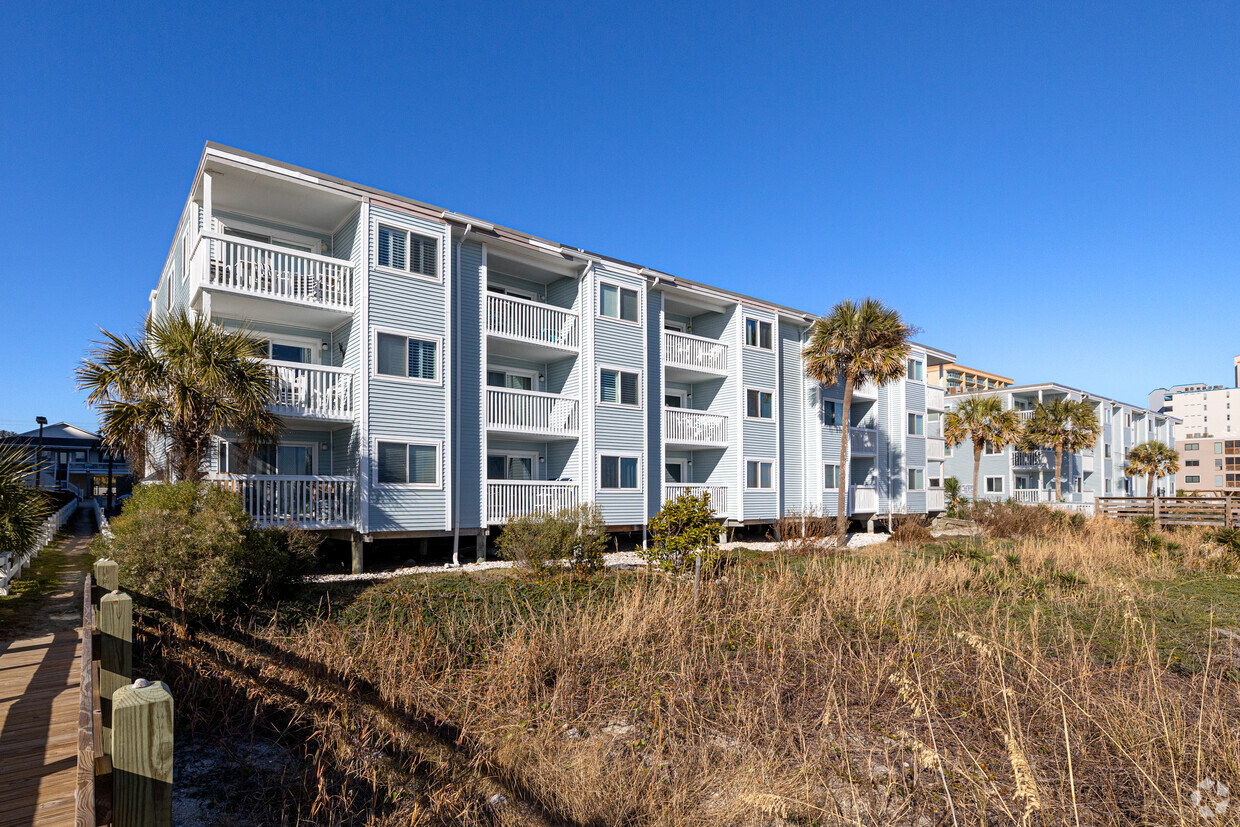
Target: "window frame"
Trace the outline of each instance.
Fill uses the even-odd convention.
[[[1186,473],[1184,480],[1185,484],[1200,484],[1200,475],[1187,475]]]
[[[743,314],[742,334],[744,347],[773,353],[775,349],[775,322],[756,316]],[[757,344],[750,344],[748,340],[749,322],[755,322],[756,337]],[[771,345],[768,347],[762,345],[762,325],[766,325],[769,329]]]
[[[775,401],[776,397],[774,389],[751,386],[746,386],[744,398],[745,400],[745,419],[757,422],[766,422],[770,423],[776,421]],[[755,392],[759,394],[758,407],[759,415],[761,411],[761,394],[769,394],[771,398],[770,403],[771,417],[754,416],[749,413],[749,406],[748,401],[750,392]]]
[[[907,491],[925,491],[926,487],[925,474],[924,469],[918,468],[907,468],[906,481],[908,487]],[[919,479],[919,483],[914,481]]]
[[[825,491],[838,491],[843,480],[843,476],[840,471],[840,467],[838,463],[824,462],[824,471],[823,482]],[[827,477],[828,469],[835,469],[834,479],[835,485],[829,485]]]
[[[374,235],[372,268],[379,272],[410,276],[427,281],[442,282],[444,263],[444,240],[442,235],[438,236],[385,221],[376,217],[373,222]],[[406,253],[407,265],[412,260],[409,237],[413,235],[434,241],[436,245],[435,274],[429,275],[409,269],[403,269],[379,263],[379,241],[381,228],[406,233]]]
[[[598,286],[596,297],[596,318],[604,319],[639,328],[642,326],[644,303],[642,290],[615,280],[599,278],[596,282]],[[604,286],[611,287],[617,290],[617,312],[621,315],[613,316],[607,315],[603,311],[602,291]],[[637,303],[635,320],[630,320],[623,318],[623,294],[626,290],[635,294]]]
[[[619,367],[600,363],[597,367],[597,377],[599,393],[595,403],[601,406],[616,407],[633,410],[644,410],[643,371]],[[617,402],[602,401],[602,375],[603,371],[613,372],[617,374]],[[623,384],[619,376],[625,373],[636,374],[636,402],[632,404],[621,401]]]
[[[925,359],[914,356],[908,356],[906,362],[906,380],[925,383]],[[912,375],[909,368],[916,365],[916,376]]]
[[[925,415],[917,412],[907,412],[907,430],[906,435],[924,437],[925,435]],[[915,423],[918,429],[913,430]]]
[[[375,325],[371,329],[371,342],[370,375],[372,379],[393,381],[432,387],[444,387],[444,337],[431,334],[425,334],[387,327]],[[380,334],[405,338],[406,372],[408,371],[408,339],[433,343],[436,347],[436,379],[430,379],[397,375],[378,372],[378,338]]]
[[[503,450],[499,451],[491,451],[487,450],[486,455],[487,462],[493,457],[503,458],[505,465],[505,471],[507,475],[510,460],[514,458],[521,459],[526,459],[530,460],[531,474],[529,481],[539,481],[536,475],[539,470],[538,454],[533,452]],[[484,465],[485,482],[521,482],[508,476],[501,479],[490,478]]]
[[[1002,475],[988,475],[983,477],[983,483],[984,493],[989,494],[1006,494],[1005,485],[1005,477]],[[999,486],[997,490],[990,489],[990,480],[999,480]]]
[[[605,450],[596,452],[596,464],[597,470],[595,480],[597,492],[626,493],[631,494],[644,492],[643,452]],[[612,457],[617,458],[618,483],[622,481],[623,476],[621,460],[628,459],[635,459],[637,464],[635,487],[604,487],[602,478],[604,457]]]
[[[776,476],[775,469],[776,464],[774,459],[759,457],[745,457],[745,491],[764,491],[775,492],[775,487]],[[749,465],[757,462],[759,467],[758,472],[758,486],[749,486]],[[770,485],[766,487],[761,486],[761,464],[766,464],[770,466]]]
[[[258,476],[301,477],[305,475],[281,475],[275,470],[278,466],[278,451],[280,447],[305,448],[310,452],[312,472],[310,476],[321,476],[320,465],[321,452],[319,442],[297,441],[283,441],[275,443],[263,443],[274,446],[275,452],[274,458],[276,463],[271,474],[252,474],[248,471],[217,470],[218,474],[233,476]],[[221,469],[232,462],[232,449],[237,440],[220,439],[216,447],[216,468]]]
[[[386,489],[421,490],[444,490],[444,440],[418,440],[397,436],[371,435],[372,485],[377,488]],[[435,465],[436,479],[435,483],[397,482],[379,482],[379,457],[378,446],[380,442],[404,445],[406,450],[406,462],[408,462],[408,447],[431,447],[435,449]],[[408,466],[405,475],[408,477]]]
[[[534,392],[540,392],[538,373],[524,368],[511,368],[504,366],[487,365],[483,372],[483,381],[486,389],[519,391],[523,389],[513,388],[506,385],[500,386],[490,385],[487,381],[489,373],[501,373],[506,376],[517,376],[530,379],[530,390]]]

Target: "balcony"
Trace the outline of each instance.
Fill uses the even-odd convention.
[[[1022,424],[1032,419],[1035,411],[1031,410],[1016,410],[1017,415]]]
[[[244,507],[256,523],[266,526],[281,526],[294,525],[309,529],[351,528],[354,524],[356,511],[356,482],[353,477],[341,476],[230,475],[216,475],[211,478],[216,485],[239,494]]]
[[[715,485],[684,483],[665,483],[663,501],[668,502],[683,494],[689,494],[697,496],[708,493],[710,505],[716,517],[726,517],[728,510],[728,485]]]
[[[851,455],[875,455],[877,451],[877,442],[878,432],[872,428],[858,427],[850,427],[849,451]]]
[[[516,517],[532,514],[543,514],[554,513],[562,509],[576,506],[579,501],[579,485],[575,482],[510,480],[506,481],[491,481],[487,483],[487,524],[499,524]]]
[[[1052,469],[1054,465],[1054,453],[1050,451],[1014,451],[1012,455],[1012,467],[1024,469]]]
[[[848,511],[849,515],[864,514],[877,514],[879,509],[879,498],[877,488],[873,486],[850,486],[849,494]]]
[[[944,411],[944,389],[936,386],[926,386],[926,407],[928,411]]]
[[[579,435],[579,404],[577,399],[557,394],[505,388],[487,387],[487,426],[489,430],[519,436],[555,437],[573,439]]]
[[[1017,489],[1012,492],[1014,500],[1019,503],[1028,504],[1049,503],[1052,498],[1052,491],[1048,489]]]
[[[926,504],[928,513],[935,512],[941,512],[946,510],[946,505],[945,491],[941,488],[931,488],[926,490]]]
[[[669,370],[669,377],[677,381],[692,381],[726,376],[728,368],[727,345],[719,341],[682,332],[664,330],[664,343],[663,362]]]
[[[352,422],[356,416],[352,393],[353,371],[341,368],[264,359],[272,370],[275,399],[271,410],[285,417],[305,419]]]
[[[854,386],[853,393],[854,398],[877,399],[878,395],[878,386],[872,382],[865,382]]]
[[[351,262],[254,241],[245,240],[204,231],[195,243],[190,262],[190,273],[197,290],[208,290],[218,297],[213,300],[212,315],[251,318],[272,315],[256,313],[246,299],[261,299],[318,311],[316,316],[295,315],[273,311],[272,321],[294,321],[305,324],[323,325],[338,324],[342,316],[353,313],[354,270]]]
[[[936,461],[945,460],[945,442],[943,438],[939,437],[927,437],[925,441],[926,447],[926,454],[927,460]]]
[[[726,447],[728,443],[728,417],[691,409],[668,407],[664,407],[664,442],[669,445],[676,444],[700,446]]]
[[[579,330],[578,317],[575,311],[512,296],[488,293],[486,297],[486,328],[488,335],[513,344],[504,351],[519,358],[527,358],[537,361],[547,361],[548,350],[559,352],[552,358],[561,358],[566,353],[579,350]]]

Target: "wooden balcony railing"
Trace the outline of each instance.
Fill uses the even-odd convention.
[[[191,274],[198,284],[266,298],[290,301],[336,310],[353,311],[353,265],[347,261],[204,231],[198,238],[191,259]]]
[[[511,296],[488,293],[486,297],[486,321],[488,333],[536,344],[574,350],[579,347],[579,330],[577,314],[570,310]]]
[[[709,495],[710,505],[716,517],[726,517],[728,512],[728,486],[685,483],[665,483],[664,490],[664,502],[672,500],[684,493],[700,496],[704,493]]]
[[[348,528],[354,526],[356,511],[356,479],[348,476],[236,475],[217,475],[211,478],[215,484],[240,494],[245,509],[257,523],[264,525],[297,525],[304,528]]]
[[[849,514],[873,514],[878,512],[879,504],[878,492],[876,486],[851,486],[849,494]]]
[[[531,514],[549,514],[579,504],[579,486],[577,482],[509,480],[487,482],[487,518],[489,524],[498,524],[515,517]]]
[[[664,363],[670,366],[701,370],[722,374],[727,374],[727,345],[719,341],[681,332],[664,330]]]
[[[926,490],[926,503],[928,512],[944,511],[946,500],[944,488],[931,488]]]
[[[487,387],[487,427],[510,432],[557,436],[576,436],[579,432],[579,403],[577,399],[557,394],[502,388]]]
[[[668,407],[664,407],[664,442],[675,442],[714,445],[726,445],[728,438],[728,417],[691,409]]]
[[[263,360],[272,368],[275,400],[272,406],[275,412],[285,415],[341,420],[350,420],[354,418],[354,408],[352,392],[353,371],[338,367],[305,364],[272,360]]]

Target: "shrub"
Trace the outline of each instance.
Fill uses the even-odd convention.
[[[1222,547],[1235,554],[1240,554],[1240,528],[1221,528],[1211,531],[1206,535],[1206,539]]]
[[[137,487],[121,513],[111,521],[112,538],[97,537],[92,546],[95,553],[117,560],[124,589],[167,602],[183,627],[190,614],[215,614],[252,605],[283,595],[313,566],[316,541],[303,531],[254,528],[237,495],[214,485],[190,482],[146,484]]]
[[[964,500],[961,493],[961,484],[958,478],[953,476],[945,479],[943,483],[946,500],[946,513],[948,517],[956,518],[960,517]]]
[[[780,518],[775,525],[776,539],[778,543],[777,550],[783,554],[818,554],[831,547],[837,535],[835,518],[811,508],[803,512],[792,512]]]
[[[584,504],[574,507],[566,508],[552,514],[532,514],[515,518],[506,523],[496,543],[501,554],[541,576],[566,571],[575,574],[589,574],[602,568],[607,535],[601,514],[595,505]]]
[[[926,516],[919,514],[892,514],[890,518],[891,537],[893,541],[906,548],[918,549],[933,542],[933,537],[930,532]]]
[[[982,500],[964,509],[964,514],[979,523],[993,537],[1016,539],[1048,536],[1085,526],[1083,516],[1053,509],[1044,505],[1032,506],[1009,501],[1000,503]]]
[[[650,546],[641,552],[643,558],[669,572],[681,572],[693,565],[694,555],[701,554],[703,567],[714,564],[718,556],[717,536],[719,528],[707,494],[696,495],[686,492],[664,504],[649,526],[651,538]]]

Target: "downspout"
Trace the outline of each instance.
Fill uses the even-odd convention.
[[[459,565],[460,517],[461,486],[459,468],[460,464],[461,428],[461,420],[460,411],[455,408],[461,392],[460,375],[461,366],[460,347],[460,294],[459,285],[462,271],[461,262],[463,242],[472,229],[472,224],[468,224],[457,243],[455,274],[456,281],[453,285],[453,318],[449,323],[454,325],[456,340],[453,347],[453,391],[455,398],[451,400],[453,412],[453,437],[456,449],[452,451],[453,497],[453,550],[452,555],[453,565]]]

